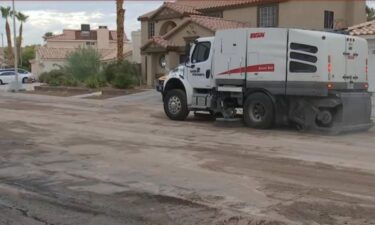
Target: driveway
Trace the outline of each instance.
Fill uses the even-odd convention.
[[[35,86],[39,86],[42,84],[40,83],[29,83],[31,84],[27,83],[29,84],[23,84],[21,85],[21,89],[29,91],[35,90],[34,89]],[[10,87],[11,89],[11,84],[7,84],[5,85],[0,85],[0,92],[9,91]]]
[[[164,114],[159,94],[152,90],[132,95],[108,100],[91,100],[9,93],[5,92],[0,93],[0,224],[158,224],[162,225],[221,224],[270,224],[332,224],[343,225],[375,224],[375,130],[339,136],[325,136],[298,132],[289,129],[257,130],[242,127],[232,128],[217,128],[211,120],[191,117],[185,122],[169,121]]]

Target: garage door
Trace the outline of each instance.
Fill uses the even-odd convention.
[[[375,92],[375,47],[369,49],[369,61],[368,66],[369,86],[369,91],[374,92]]]

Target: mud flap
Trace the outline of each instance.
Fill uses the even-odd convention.
[[[339,92],[334,95],[326,98],[296,98],[291,101],[289,113],[289,119],[300,128],[304,130],[319,131],[328,134],[337,134],[345,132],[362,131],[370,129],[373,125],[371,118],[371,112],[372,108],[371,101],[371,97],[370,93],[354,92]],[[317,122],[318,115],[323,109],[331,112],[333,117],[332,122],[328,125],[322,125]]]
[[[372,119],[371,121],[372,109],[371,94],[364,92],[355,93],[349,92],[345,93],[341,92],[335,95],[340,99],[342,104],[340,106],[336,116],[334,125],[332,128],[337,130],[338,133],[345,132],[360,131],[369,129],[374,125]]]

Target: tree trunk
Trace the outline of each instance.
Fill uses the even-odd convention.
[[[14,66],[14,53],[13,53],[11,37],[11,32],[10,27],[8,21],[6,21],[6,33],[7,37],[8,51],[8,57],[7,62],[8,66]]]
[[[20,64],[22,67],[22,61],[21,48],[22,44],[23,28],[23,23],[21,22],[19,30],[19,38],[17,40],[17,47],[16,49],[17,51]]]
[[[124,19],[125,11],[123,8],[123,6],[124,0],[116,0],[117,8],[117,59],[119,63],[123,61],[124,38]]]

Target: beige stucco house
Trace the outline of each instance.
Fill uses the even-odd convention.
[[[185,57],[185,48],[186,44],[199,37],[212,36],[217,30],[241,27],[276,27],[299,28],[321,30],[343,29],[366,21],[365,4],[365,0],[348,1],[344,0],[235,0],[207,0],[203,1],[191,0],[178,0],[174,2],[166,2],[156,9],[138,18],[141,23],[141,33],[142,73],[148,85],[153,85],[156,79],[164,74],[168,71],[184,61]]]
[[[81,25],[81,29],[77,30],[71,29],[64,29],[63,33],[46,38],[46,42],[44,46],[39,47],[36,51],[35,59],[31,61],[32,73],[36,75],[53,70],[65,65],[65,61],[69,54],[75,51],[79,48],[83,48],[90,47],[98,50],[101,56],[102,62],[109,62],[115,60],[117,55],[117,32],[113,30],[109,30],[106,26],[101,26],[97,29],[93,30],[90,29],[90,25]],[[140,49],[140,40],[135,40],[136,46],[133,46],[132,44],[125,35],[124,42],[124,53],[125,59],[133,62],[140,63],[140,55],[133,57],[133,49]],[[140,32],[132,33],[133,38],[140,38]],[[137,50],[135,52],[137,55]]]
[[[0,48],[0,68],[2,68],[6,66],[5,58],[4,53],[4,48]]]

